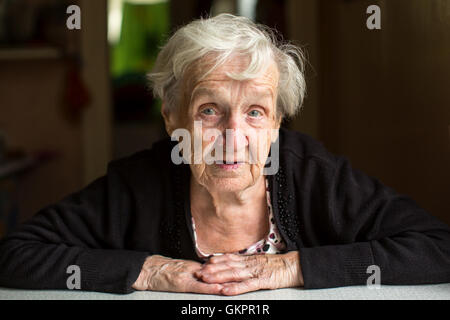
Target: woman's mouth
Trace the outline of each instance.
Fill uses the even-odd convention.
[[[220,168],[226,170],[233,170],[238,169],[242,164],[243,166],[243,162],[233,162],[235,163],[225,164],[215,164]]]

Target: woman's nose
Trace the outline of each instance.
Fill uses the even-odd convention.
[[[232,150],[237,151],[244,149],[248,146],[248,139],[244,129],[243,124],[240,120],[236,115],[230,115],[227,120],[228,120],[222,133],[223,137],[223,141],[227,148],[232,148]]]

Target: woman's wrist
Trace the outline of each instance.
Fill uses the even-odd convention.
[[[299,251],[291,251],[285,254],[284,254],[282,258],[286,268],[286,273],[289,277],[290,286],[288,287],[295,287],[304,286],[304,282],[300,261]]]
[[[147,267],[151,260],[152,256],[148,256],[144,262],[144,263],[141,269],[140,273],[138,277],[132,286],[133,289],[138,290],[147,290],[148,288],[148,272]]]

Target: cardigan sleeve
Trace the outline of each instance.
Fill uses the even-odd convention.
[[[339,156],[334,177],[326,189],[328,193],[327,202],[331,214],[319,221],[326,221],[328,230],[334,230],[334,242],[327,245],[300,249],[300,256],[305,288],[320,288],[367,284],[368,279],[373,273],[373,269],[367,269],[374,265],[379,268],[380,284],[395,285],[408,285],[450,282],[450,228],[418,206],[411,198],[397,193],[377,180],[351,167],[349,161],[344,157]]]
[[[134,291],[131,287],[138,276],[145,259],[149,254],[145,252],[132,251],[124,249],[124,225],[127,214],[132,208],[131,196],[115,170],[108,169],[108,174],[96,180],[82,190],[67,197],[60,201],[41,210],[27,222],[0,241],[0,286],[27,289],[68,289],[67,283],[73,272],[69,266],[79,267],[80,290],[116,293],[128,293]]]

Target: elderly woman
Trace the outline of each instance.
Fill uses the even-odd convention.
[[[233,295],[255,290],[291,287],[319,288],[365,284],[374,265],[379,268],[382,284],[412,284],[450,282],[450,229],[421,209],[411,200],[351,167],[347,159],[330,154],[322,145],[306,135],[279,128],[283,118],[295,115],[301,105],[305,90],[302,53],[296,46],[279,43],[273,32],[242,17],[220,15],[214,18],[197,20],[178,30],[163,48],[149,77],[155,93],[163,100],[162,111],[167,131],[172,137],[154,144],[152,148],[109,164],[107,174],[80,191],[44,209],[1,242],[0,249],[0,285],[21,288],[67,288],[68,266],[78,266],[81,278],[80,290],[126,293],[136,290],[148,290]],[[214,157],[214,161],[206,161],[207,155]]]

